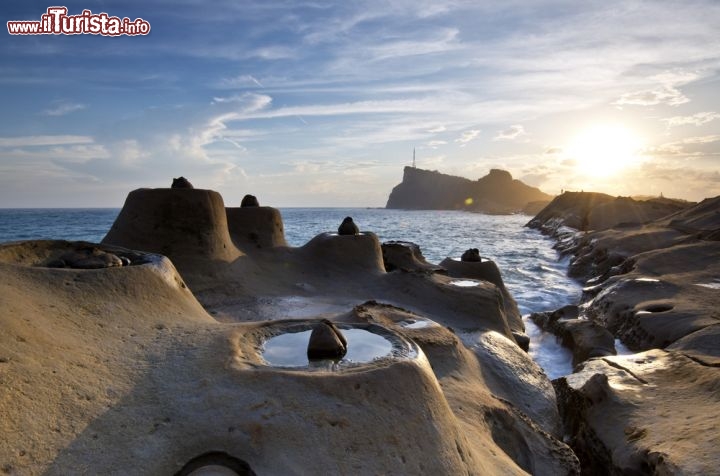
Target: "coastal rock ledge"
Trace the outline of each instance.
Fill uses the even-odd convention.
[[[555,237],[557,250],[571,258],[569,273],[585,282],[580,306],[532,316],[536,321],[561,335],[581,326],[593,331],[584,333],[584,342],[568,339],[579,346],[575,351],[576,373],[554,381],[567,440],[580,458],[584,474],[668,474],[697,475],[718,474],[720,430],[720,305],[720,196],[696,204],[665,199],[636,200],[589,193],[566,193],[549,204],[527,225]],[[635,354],[614,356],[607,334],[618,339]]]
[[[516,341],[525,327],[495,268],[475,276],[472,287],[457,286],[457,279],[442,272],[386,270],[378,237],[368,230],[345,236],[328,230],[298,248],[286,246],[280,212],[268,207],[225,208],[221,195],[209,190],[187,187],[133,190],[102,244],[31,240],[0,245],[0,473],[15,475],[101,474],[105,475],[288,474],[579,475],[579,461],[562,439],[562,427],[553,385]],[[321,359],[307,353],[310,334],[323,319],[339,330],[346,351]],[[87,249],[106,266],[89,269],[68,258]],[[419,248],[409,262],[423,264]]]

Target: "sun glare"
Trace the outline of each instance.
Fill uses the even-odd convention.
[[[574,160],[579,171],[588,175],[605,177],[615,174],[638,161],[638,153],[642,144],[638,137],[629,129],[621,125],[599,125],[584,130],[571,141],[566,150],[569,157]]]

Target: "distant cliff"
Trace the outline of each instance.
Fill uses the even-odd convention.
[[[402,183],[393,188],[385,208],[394,209],[414,209],[465,210],[496,214],[503,214],[524,211],[533,214],[543,205],[548,203],[553,197],[542,192],[537,188],[529,186],[518,180],[514,180],[509,172],[493,168],[488,175],[475,181],[464,178],[405,166]]]

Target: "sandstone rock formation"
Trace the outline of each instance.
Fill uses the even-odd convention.
[[[588,192],[566,192],[554,199],[531,220],[529,226],[536,228],[543,228],[547,233],[551,233],[563,226],[580,231],[603,230],[624,224],[644,224],[682,210],[691,205],[686,202],[664,199],[635,200],[628,197],[613,197],[607,194]]]
[[[718,460],[709,443],[720,439],[720,428],[714,415],[707,418],[707,405],[717,404],[720,381],[720,317],[717,312],[720,307],[720,196],[692,206],[660,198],[657,205],[585,194],[564,194],[528,224],[558,238],[558,250],[571,256],[570,273],[586,281],[582,306],[586,320],[582,325],[607,342],[605,351],[609,349],[608,331],[639,355],[593,358],[583,364],[580,372],[555,382],[567,432],[587,474],[705,474],[716,471]],[[576,345],[575,323],[557,320],[555,332],[571,332]],[[612,219],[599,220],[592,216],[610,207]],[[639,216],[640,223],[619,223],[618,217]],[[587,233],[573,230],[570,225],[594,231]],[[653,215],[669,211],[669,215],[652,220]],[[599,353],[593,351],[576,359]]]
[[[174,263],[185,260],[208,260],[231,261],[242,255],[231,240],[228,230],[226,214],[222,197],[215,191],[198,189],[140,189],[130,192],[118,217],[108,233],[102,241],[103,244],[114,245],[171,256]]]
[[[247,252],[248,248],[269,248],[288,245],[285,239],[282,217],[279,210],[271,207],[242,207],[236,208],[226,208],[226,217],[230,236],[234,244],[240,249]]]
[[[227,213],[218,194],[204,189],[132,191],[100,250],[128,259],[133,265],[98,269],[48,268],[48,261],[85,245],[66,242],[23,242],[0,245],[0,427],[0,460],[9,474],[174,474],[194,468],[242,468],[257,474],[330,473],[377,474],[578,474],[578,460],[562,441],[554,391],[544,374],[512,338],[523,321],[507,305],[500,287],[485,279],[468,288],[455,285],[456,278],[437,273],[386,272],[379,240],[370,231],[355,235],[320,234],[304,246],[239,247],[242,228],[230,234]],[[309,330],[324,317],[340,324],[352,352],[352,330],[371,330],[391,343],[388,352],[367,362],[349,362],[336,368],[271,365],[264,357],[268,342],[300,327]],[[142,248],[134,252],[119,245]]]
[[[405,166],[402,182],[393,189],[388,199],[386,208],[403,209],[429,209],[452,210],[458,209],[497,214],[506,214],[522,211],[529,202],[549,202],[552,197],[513,178],[507,171],[492,169],[487,176],[474,181],[468,179]]]
[[[382,243],[382,250],[383,260],[386,271],[390,272],[395,270],[399,270],[411,272],[415,271],[424,272],[444,272],[443,267],[427,262],[419,246],[415,243],[404,241],[389,241]]]

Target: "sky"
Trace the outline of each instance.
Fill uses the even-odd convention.
[[[417,167],[477,179],[498,167],[552,195],[565,190],[601,191],[615,195],[661,195],[696,201],[720,194],[720,1],[691,1],[409,1],[136,1],[85,0],[62,3],[73,16],[85,10],[149,22],[151,30],[147,36],[53,35],[11,35],[4,30],[0,50],[0,207],[121,207],[128,192],[141,187],[169,187],[173,177],[185,176],[197,187],[220,191],[227,206],[238,206],[246,192],[257,196],[261,204],[281,207],[302,206],[381,207],[416,153]],[[3,0],[0,12],[1,21],[38,20],[53,3],[23,0]]]

